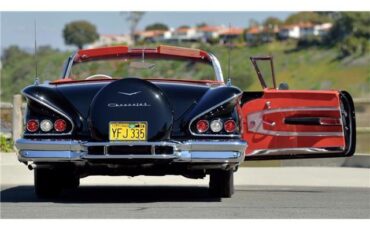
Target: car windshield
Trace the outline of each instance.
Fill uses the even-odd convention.
[[[188,80],[215,80],[215,74],[212,64],[191,59],[160,59],[148,58],[144,59],[140,58],[122,58],[120,59],[109,59],[79,62],[75,62],[72,66],[69,77],[74,80],[80,80],[96,78],[107,78],[107,76],[114,78],[136,77],[141,78],[156,78]]]

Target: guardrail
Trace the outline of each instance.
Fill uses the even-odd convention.
[[[0,111],[8,111],[8,115],[12,116],[10,117],[11,122],[11,126],[8,131],[3,132],[2,134],[12,138],[14,140],[20,138],[23,131],[23,115],[26,104],[22,102],[22,96],[18,94],[13,96],[13,103],[3,103],[5,102],[0,103]],[[355,98],[354,101],[356,109],[357,122],[358,126],[356,132],[362,134],[370,134],[370,98]],[[2,112],[0,120],[4,123],[3,117],[3,113]]]

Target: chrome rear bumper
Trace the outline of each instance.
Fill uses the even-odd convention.
[[[119,159],[143,159],[170,160],[174,162],[214,163],[241,163],[244,159],[244,152],[247,146],[247,142],[240,140],[209,140],[205,141],[199,140],[191,140],[182,142],[172,141],[150,142],[86,142],[71,140],[42,140],[18,139],[15,145],[18,150],[18,157],[19,161],[24,162],[30,161],[37,162],[81,161]],[[139,146],[144,146],[152,150],[144,154],[132,154],[129,152],[111,154],[106,150],[113,146],[128,146],[132,147]],[[169,154],[157,154],[155,149],[165,146],[171,147],[173,151]],[[98,154],[89,152],[91,147],[97,147],[103,150]]]

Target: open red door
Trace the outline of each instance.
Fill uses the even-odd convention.
[[[246,151],[246,160],[267,159],[304,158],[321,157],[337,157],[352,156],[355,151],[355,113],[352,98],[347,92],[333,91],[305,90],[288,90],[285,84],[284,89],[276,89],[273,69],[272,58],[268,57],[261,58],[251,58],[253,63],[256,68],[257,74],[264,89],[262,92],[244,92],[242,99],[242,114],[243,138],[248,142],[248,147]],[[272,85],[268,85],[267,75],[263,75],[256,62],[261,60],[270,62],[271,69]]]

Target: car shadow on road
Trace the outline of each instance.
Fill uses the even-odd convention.
[[[35,202],[75,203],[141,203],[164,202],[220,202],[222,199],[211,197],[208,192],[208,187],[194,186],[82,186],[77,189],[72,189],[64,190],[58,198],[50,199],[46,200],[37,198],[34,192],[34,186],[17,186],[15,187],[7,188],[1,191],[0,195],[2,203]]]

